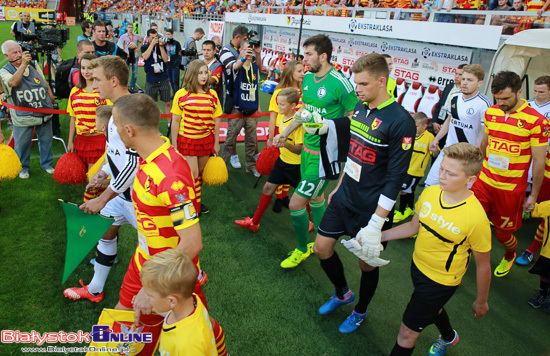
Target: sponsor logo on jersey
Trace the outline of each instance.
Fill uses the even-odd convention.
[[[501,139],[489,136],[488,145],[488,150],[500,153],[505,153],[509,156],[519,156],[521,152],[521,147],[519,143]]]
[[[412,146],[412,137],[403,137],[403,139],[402,146],[403,150],[409,150]]]
[[[376,157],[376,150],[372,148],[366,146],[362,143],[352,138],[350,141],[350,147],[349,152],[351,156],[361,163],[370,165],[374,165]]]
[[[452,233],[458,235],[462,231],[458,227],[454,225],[454,222],[446,221],[442,216],[432,212],[432,205],[428,202],[424,202],[420,208],[419,217],[422,219],[426,217],[433,221],[442,229],[446,229]]]
[[[318,99],[319,98],[323,98],[326,94],[326,88],[324,87],[320,87],[317,92]]]

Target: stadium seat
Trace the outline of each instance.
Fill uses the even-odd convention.
[[[343,66],[342,72],[346,78],[350,79],[351,77],[351,67],[346,65],[347,66]]]
[[[441,91],[438,86],[434,85],[430,85],[423,96],[417,108],[417,112],[423,112],[430,119],[432,119],[433,113],[435,106],[439,101],[441,96]]]
[[[402,99],[402,95],[404,95],[407,90],[408,85],[404,79],[402,78],[397,78],[396,81],[396,100],[400,103]]]
[[[403,96],[400,103],[404,108],[412,114],[417,112],[417,109],[422,98],[424,91],[424,87],[418,82],[413,82],[411,86]]]

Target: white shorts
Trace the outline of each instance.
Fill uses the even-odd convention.
[[[435,185],[439,185],[439,172],[440,166],[443,156],[444,156],[443,151],[441,151],[435,161],[434,161],[428,174],[425,181],[425,185],[426,187]]]
[[[124,199],[118,196],[111,200],[110,200],[100,212],[101,215],[114,218],[114,222],[113,225],[120,226],[126,224],[131,224],[137,231],[137,221],[133,203]]]

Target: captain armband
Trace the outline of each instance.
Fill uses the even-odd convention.
[[[170,209],[170,215],[175,229],[184,228],[191,225],[199,217],[192,202],[188,202],[177,206]]]

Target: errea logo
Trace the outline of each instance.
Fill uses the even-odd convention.
[[[424,218],[428,217],[428,218],[436,223],[441,229],[446,229],[452,233],[457,235],[461,233],[460,228],[454,226],[454,222],[445,221],[444,217],[432,212],[432,205],[428,202],[424,202],[420,208],[419,217]]]

